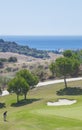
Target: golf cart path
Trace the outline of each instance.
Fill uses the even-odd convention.
[[[38,87],[39,87],[51,84],[61,83],[64,82],[64,79],[60,79],[62,80],[56,80],[50,81],[40,82],[35,86]],[[72,78],[66,79],[67,82],[74,81],[82,80],[82,77],[77,77],[79,78]],[[2,95],[0,95],[1,96],[9,95],[9,92],[7,90],[3,90],[5,91],[2,91]]]
[[[51,84],[61,83],[64,82],[64,79],[60,79],[62,80],[55,80],[51,81],[39,82],[36,87],[38,87]],[[79,78],[72,78],[66,79],[67,82],[74,81],[82,80],[82,77],[77,77]]]

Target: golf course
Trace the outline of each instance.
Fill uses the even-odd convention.
[[[12,94],[0,97],[0,129],[3,130],[82,130],[82,95],[67,95],[59,96],[55,93],[59,90],[64,88],[64,83],[59,83],[57,84],[47,85],[40,87],[35,88],[30,90],[27,95],[27,100],[25,101],[23,100],[23,96],[20,96],[20,101],[17,105],[16,100],[16,95],[14,94]],[[77,100],[77,102],[76,103],[71,105],[51,106],[47,106],[47,102],[49,101],[54,102],[58,100],[59,99],[64,99]],[[76,81],[68,82],[68,86],[71,87],[82,87],[82,81],[80,80],[81,81]],[[7,118],[5,122],[3,119],[3,112],[6,111],[7,111]]]

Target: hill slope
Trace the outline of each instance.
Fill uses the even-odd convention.
[[[39,50],[31,48],[27,47],[29,46],[18,45],[18,44],[14,42],[9,42],[11,41],[7,42],[9,41],[5,41],[2,39],[0,39],[0,52],[10,52],[22,54],[29,56],[31,56],[37,58],[49,58],[48,52],[47,51]]]

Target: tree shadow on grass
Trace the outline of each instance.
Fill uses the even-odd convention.
[[[56,92],[57,95],[82,95],[82,89],[79,87],[71,87],[73,88],[69,87],[67,88],[61,89]]]
[[[22,106],[33,103],[34,102],[41,100],[42,99],[28,99],[24,100],[25,99],[21,100],[17,103],[12,103],[11,106],[14,107],[18,107]]]
[[[6,107],[5,103],[0,103],[0,108],[5,108]]]

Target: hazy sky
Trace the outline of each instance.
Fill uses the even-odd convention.
[[[0,35],[82,35],[82,0],[0,0]]]

